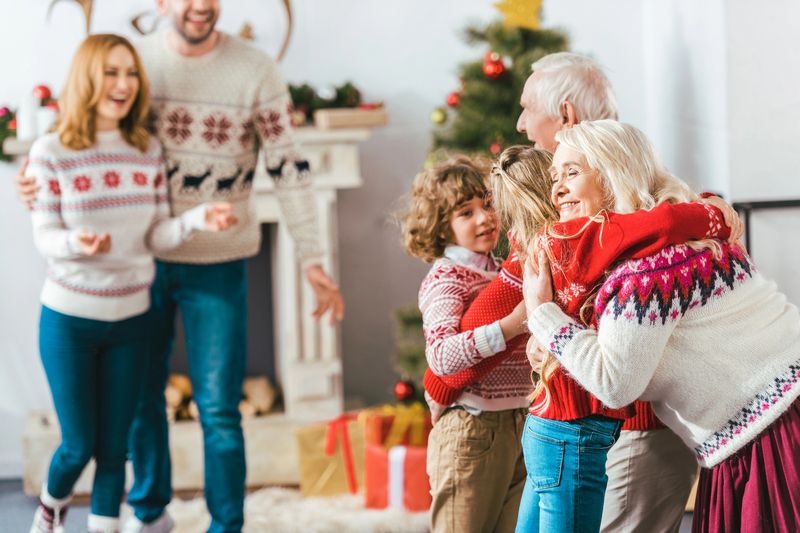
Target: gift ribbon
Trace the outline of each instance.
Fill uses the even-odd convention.
[[[405,463],[407,447],[403,446],[395,446],[389,449],[388,456],[389,463],[388,474],[388,505],[392,507],[404,508]]]
[[[335,453],[339,440],[341,440],[342,452],[348,486],[350,493],[354,494],[358,492],[358,487],[351,443],[347,424],[352,421],[357,420],[357,415],[353,414],[343,414],[327,423],[327,428],[325,448],[325,454],[330,457]]]
[[[376,409],[367,411],[370,414],[376,414],[380,416],[389,416],[393,417],[392,424],[383,446],[388,449],[398,445],[402,442],[405,434],[409,432],[409,445],[416,446],[425,446],[426,442],[425,435],[425,426],[427,413],[425,408],[420,402],[416,402],[408,406],[404,405],[386,405]]]

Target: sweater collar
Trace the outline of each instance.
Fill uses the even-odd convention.
[[[499,263],[492,253],[487,255],[474,252],[461,246],[455,245],[448,245],[445,249],[444,256],[454,262],[463,265],[489,272],[496,272],[499,268]]]

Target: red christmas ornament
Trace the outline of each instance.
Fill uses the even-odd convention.
[[[458,106],[460,102],[460,93],[456,91],[450,93],[447,97],[446,101],[447,105],[454,108]]]
[[[45,85],[38,85],[33,89],[33,93],[34,97],[42,101],[51,98],[51,91],[49,87]]]
[[[415,388],[412,382],[408,380],[401,380],[396,383],[394,387],[394,395],[397,400],[401,402],[409,401],[414,398],[415,394]]]
[[[8,129],[11,130],[16,130],[17,126],[17,124],[16,119],[13,119],[9,121],[8,125]]]
[[[496,155],[500,152],[502,148],[500,144],[501,143],[494,143],[492,144],[491,144],[489,149],[492,154]]]
[[[499,54],[490,51],[485,54],[484,60],[483,71],[486,76],[492,79],[496,79],[505,72],[506,68]]]

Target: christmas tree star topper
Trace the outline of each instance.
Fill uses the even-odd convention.
[[[537,31],[540,27],[540,12],[543,0],[503,0],[494,4],[501,13],[507,26],[531,29]]]

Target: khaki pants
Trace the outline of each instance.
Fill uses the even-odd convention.
[[[448,409],[434,427],[429,437],[427,455],[427,470],[430,478],[432,498],[432,529],[433,533],[514,532],[520,500],[526,476],[521,445],[521,439],[526,413],[525,408],[486,413],[474,416],[461,409]]]
[[[618,440],[609,452],[606,465],[608,483],[605,495],[601,531],[605,533],[663,533],[678,532],[688,497],[699,469],[693,453],[670,429],[665,429],[645,431],[622,431]]]

